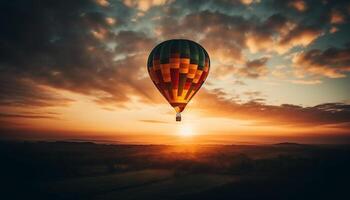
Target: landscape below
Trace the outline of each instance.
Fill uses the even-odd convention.
[[[348,196],[348,186],[350,175],[350,145],[304,145],[292,143],[283,143],[272,145],[125,145],[97,144],[90,142],[27,142],[0,141],[1,177],[4,184],[4,195],[10,197],[5,199],[133,199],[338,199]]]

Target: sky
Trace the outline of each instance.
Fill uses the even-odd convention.
[[[30,1],[1,1],[0,36],[0,138],[9,139],[22,138],[51,139],[78,139],[111,140],[129,143],[175,143],[179,142],[204,143],[263,143],[286,142],[321,143],[350,143],[350,1],[312,0],[196,0],[122,0]],[[205,83],[183,112],[181,123],[175,122],[175,112],[154,86],[147,72],[147,58],[152,49],[161,42],[169,39],[189,39],[201,44],[209,54],[211,61],[210,73]]]

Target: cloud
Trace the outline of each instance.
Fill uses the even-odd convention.
[[[154,47],[156,41],[152,38],[148,37],[145,33],[132,31],[121,31],[115,36],[115,40],[117,43],[117,45],[115,49],[116,53],[131,54],[137,54],[142,53],[148,56],[148,50],[149,50]]]
[[[194,13],[199,11],[208,10],[214,11],[217,10],[231,12],[234,10],[243,10],[248,9],[255,4],[257,4],[261,2],[261,0],[195,0],[197,1],[189,0],[175,0],[177,1],[173,1],[173,3],[169,5],[170,10],[174,13],[178,13],[182,11],[186,12],[184,13],[190,13],[188,12]],[[176,8],[180,8],[180,10],[178,9]]]
[[[254,52],[261,51],[265,51],[270,52],[268,51],[276,52],[280,54],[284,54],[294,47],[298,46],[305,47],[312,43],[316,39],[322,35],[322,31],[318,28],[306,27],[298,26],[292,23],[287,23],[278,31],[278,35],[274,36],[273,34],[265,35],[258,34],[253,36],[247,39],[247,44],[251,52],[256,53]]]
[[[247,48],[248,48],[251,53],[266,52],[276,51],[275,48],[276,44],[276,37],[275,39],[273,35],[274,35],[275,31],[264,27],[265,26],[257,26],[253,31],[249,32],[247,32],[246,43]]]
[[[0,118],[19,118],[36,119],[58,119],[58,117],[57,116],[47,115],[43,115],[39,114],[35,115],[21,114],[5,113],[0,113]]]
[[[258,103],[262,103],[266,101],[267,100],[263,98],[264,94],[263,96],[262,92],[258,91],[245,91],[247,92],[243,92],[243,95],[247,97],[247,99],[251,102]]]
[[[315,85],[320,84],[323,82],[320,80],[291,80],[290,82],[295,84],[308,85]]]
[[[268,59],[263,59],[249,62],[243,53],[243,50],[248,48],[253,54],[259,51],[285,53],[295,46],[307,46],[323,33],[320,29],[308,26],[303,26],[296,24],[281,14],[274,14],[262,21],[254,18],[247,18],[236,15],[229,15],[217,11],[213,12],[209,10],[191,13],[179,18],[168,16],[159,21],[158,25],[155,30],[156,34],[164,39],[175,38],[187,38],[198,42],[206,48],[212,58],[212,62],[220,66],[212,71],[213,75],[218,78],[224,76],[236,73],[238,68],[243,68],[237,72],[252,79],[266,74],[266,68],[261,63],[258,67],[258,61],[262,62]]]
[[[300,46],[305,47],[312,43],[312,42],[323,34],[323,32],[320,28],[316,27],[311,27],[299,25],[294,28],[293,28],[288,31],[285,32],[288,34],[286,34],[279,40],[277,48],[277,51],[281,53],[285,53],[293,47]]]
[[[248,92],[244,92],[244,96],[245,95],[253,99],[254,98],[261,96],[261,92],[257,91],[246,91]]]
[[[330,14],[330,23],[333,24],[340,24],[345,23],[345,17],[340,11],[336,10],[332,10],[332,12]]]
[[[241,80],[234,80],[233,83],[235,85],[243,86],[247,84],[243,81]]]
[[[203,89],[197,94],[200,101],[195,103],[193,107],[203,114],[212,117],[226,117],[235,119],[248,120],[269,125],[276,125],[301,126],[330,125],[342,127],[345,124],[350,123],[350,105],[342,103],[327,103],[309,107],[304,107],[290,104],[274,105],[270,105],[264,104],[264,101],[251,101],[244,103],[238,103],[233,99],[223,98],[227,95],[221,90],[214,90],[214,91]]]
[[[140,122],[151,123],[159,123],[164,124],[165,123],[169,123],[169,122],[157,120],[139,120]]]
[[[261,58],[249,61],[246,63],[246,67],[238,69],[238,71],[237,71],[240,76],[251,78],[258,78],[267,74],[268,70],[266,66],[265,66],[268,60],[268,57],[263,57]]]
[[[332,28],[328,31],[331,33],[335,33],[339,31],[339,29],[338,28],[333,26],[334,27],[330,27]]]
[[[242,4],[249,5],[253,3],[253,0],[241,0],[241,2]]]
[[[110,4],[108,0],[95,0],[95,2],[99,5],[103,7],[108,7]]]
[[[105,39],[108,32],[107,30],[103,28],[100,28],[96,30],[92,30],[90,31],[91,33],[96,39],[103,40]]]
[[[293,59],[293,65],[296,71],[300,73],[312,74],[313,75],[318,75],[331,78],[342,78],[347,76],[346,73],[350,71],[350,48],[348,44],[345,48],[334,48],[336,47],[329,48],[323,51],[318,49],[314,49],[304,52],[297,54]]]
[[[12,74],[5,74],[5,71],[0,70],[1,73],[0,78],[0,106],[6,106],[29,107],[27,106],[34,107],[40,107],[47,106],[45,107],[62,106],[66,106],[73,102],[71,99],[64,97],[57,92],[50,88],[43,86],[35,84],[34,82],[30,80],[13,77],[12,78]]]
[[[202,11],[197,13],[191,13],[178,20],[174,18],[165,18],[158,24],[157,30],[160,36],[164,37],[164,39],[175,38],[187,38],[198,42],[203,45],[205,49],[209,52],[209,54],[219,62],[225,64],[244,63],[244,59],[241,50],[245,45],[245,32],[249,30],[250,22],[240,16],[231,16],[218,12]]]
[[[151,8],[155,6],[159,6],[171,3],[174,0],[123,0],[123,3],[127,6],[131,8],[136,8],[144,12],[148,11]]]
[[[307,5],[305,1],[301,0],[296,0],[294,1],[290,1],[288,2],[288,6],[289,6],[300,12],[303,12],[307,10]]]
[[[156,42],[142,32],[128,31],[122,31],[115,33],[112,25],[105,20],[110,17],[105,13],[95,11],[96,4],[94,2],[74,3],[67,7],[63,2],[56,1],[37,4],[28,1],[24,6],[15,3],[6,5],[2,14],[4,31],[0,32],[0,39],[4,45],[0,52],[0,65],[2,90],[0,103],[8,105],[27,105],[48,106],[65,104],[71,100],[60,97],[56,92],[47,89],[52,88],[70,91],[94,97],[97,102],[103,104],[108,102],[113,105],[122,105],[130,100],[131,96],[139,96],[147,100],[158,96],[152,95],[151,81],[147,81],[144,77],[147,54]],[[150,94],[144,92],[150,90]]]
[[[254,16],[247,16],[228,14],[222,9],[201,11],[205,6],[201,4],[196,12],[174,11],[175,17],[171,14],[156,22],[155,34],[162,39],[179,38],[187,38],[198,42],[206,48],[211,57],[212,63],[219,67],[214,68],[211,72],[212,77],[219,78],[233,76],[236,74],[249,78],[257,78],[267,75],[268,71],[266,66],[262,65],[251,66],[244,50],[248,49],[253,54],[265,52],[283,54],[290,52],[294,47],[306,48],[323,35],[323,24],[315,22],[306,22],[292,16],[287,16],[283,13],[276,13],[266,18],[258,18]],[[299,1],[297,9],[301,9],[301,5],[305,6],[304,12],[306,12],[307,3],[303,1]],[[284,76],[276,71],[274,73],[279,75]],[[223,2],[219,1],[216,6]]]
[[[107,24],[111,25],[115,25],[116,21],[117,20],[111,17],[106,17],[105,20]]]
[[[255,23],[250,31],[246,32],[247,37],[246,40],[246,45],[252,53],[257,53],[258,51],[275,52],[282,54],[287,52],[294,47],[298,46],[305,47],[312,43],[312,42],[323,34],[321,27],[307,25],[307,26],[302,25],[297,22],[290,19],[281,14],[274,14],[261,23]]]
[[[288,69],[287,66],[283,65],[276,65],[271,71],[271,75],[279,79],[285,80],[290,74],[291,72],[292,71]]]
[[[245,61],[247,62],[241,67],[236,67],[232,65],[222,65],[213,70],[212,71],[213,76],[217,78],[229,76],[232,77],[249,78],[254,79],[266,76],[268,73],[268,68],[266,67],[266,63],[267,63],[269,58],[267,57],[263,57],[257,59]]]

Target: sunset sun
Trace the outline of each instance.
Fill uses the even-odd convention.
[[[194,131],[192,126],[187,124],[182,124],[179,126],[179,130],[178,132],[179,136],[184,137],[190,137],[194,135]]]

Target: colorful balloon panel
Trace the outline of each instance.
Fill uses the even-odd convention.
[[[149,74],[153,82],[158,89],[176,111],[178,113],[182,112],[188,103],[200,88],[206,79],[207,78],[210,66],[210,62],[209,55],[203,47],[193,41],[181,39],[175,39],[162,42],[153,49],[149,56],[147,65]]]

